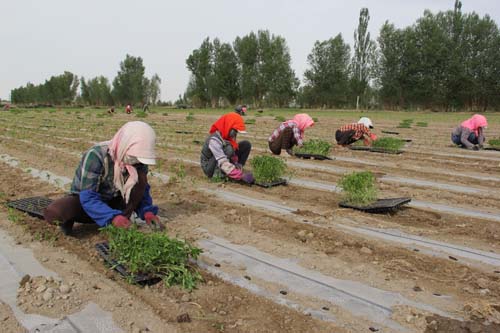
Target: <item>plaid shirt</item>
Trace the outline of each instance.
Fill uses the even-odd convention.
[[[359,140],[364,135],[371,136],[372,134],[369,129],[363,124],[357,123],[353,123],[351,124],[347,124],[343,126],[338,129],[342,132],[344,132],[354,130],[355,132],[354,137],[353,135],[352,139]]]
[[[274,142],[281,134],[286,128],[292,128],[294,137],[297,142],[297,145],[300,146],[303,144],[303,135],[300,129],[298,128],[297,123],[294,122],[290,120],[282,123],[278,128],[274,130],[270,137],[268,138],[268,142]]]
[[[74,194],[78,194],[83,191],[87,190],[91,190],[100,194],[102,199],[106,201],[110,200],[115,197],[120,196],[120,191],[114,186],[114,163],[108,153],[108,145],[96,145],[84,153],[80,162],[75,172],[75,175],[71,187],[70,192]],[[142,164],[137,168],[138,172],[142,171],[147,173],[148,167]]]

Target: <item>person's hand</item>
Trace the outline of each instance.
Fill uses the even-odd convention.
[[[255,180],[252,173],[248,172],[249,173],[244,173],[241,179],[244,182],[248,184],[252,184],[256,181]]]
[[[235,167],[240,170],[244,169],[243,168],[242,164],[238,163],[234,163]]]
[[[477,151],[480,149],[479,147],[475,145],[475,146],[472,147],[472,150]]]
[[[373,133],[371,133],[370,138],[372,141],[373,141],[377,140],[377,136]]]
[[[233,164],[237,164],[239,160],[237,155],[235,154],[233,154],[230,159]]]
[[[128,229],[131,225],[131,224],[130,220],[126,217],[122,215],[117,215],[113,218],[112,223],[112,225],[119,228],[123,228]]]
[[[160,221],[159,217],[153,213],[151,212],[147,212],[144,214],[144,218],[145,220],[147,225],[151,227],[153,229],[163,230],[165,228],[164,227]]]
[[[293,150],[294,149],[288,148],[290,149],[286,149],[286,151],[290,156],[294,156],[295,154]]]
[[[483,144],[479,144],[478,147],[480,150],[484,148]]]

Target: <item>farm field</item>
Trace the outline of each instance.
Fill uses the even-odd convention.
[[[81,309],[89,300],[112,313],[114,321],[125,331],[232,332],[447,332],[499,332],[500,326],[500,151],[467,151],[451,146],[450,130],[470,115],[464,113],[320,111],[307,112],[319,122],[306,132],[306,139],[323,139],[333,144],[329,161],[305,160],[282,155],[292,174],[288,185],[269,189],[232,183],[208,182],[199,166],[199,153],[210,125],[227,110],[187,110],[153,109],[144,119],[121,112],[110,116],[102,109],[17,109],[0,113],[0,200],[4,203],[10,200],[34,196],[61,197],[67,190],[82,153],[96,142],[108,140],[127,120],[147,121],[156,130],[158,163],[151,170],[152,198],[160,208],[169,234],[192,242],[204,250],[197,264],[204,280],[191,294],[177,287],[167,288],[161,283],[147,287],[131,285],[109,270],[98,257],[94,246],[105,239],[95,226],[77,224],[74,237],[63,237],[57,227],[0,206],[0,226],[22,245],[34,248],[36,257],[66,280],[74,282],[78,303],[60,301],[53,307],[36,307],[21,301],[22,311],[56,317]],[[376,175],[380,198],[411,197],[409,206],[392,215],[379,214],[373,215],[339,207],[342,197],[336,184],[343,175],[354,171],[371,171]],[[373,119],[376,135],[409,139],[400,155],[354,151],[334,145],[334,132],[340,125],[355,121],[362,115]],[[253,146],[250,157],[269,154],[266,139],[278,124],[276,116],[291,117],[294,110],[266,110],[261,113],[251,109],[246,117],[248,133],[237,138],[250,140]],[[489,124],[486,138],[500,137],[500,114],[486,114]],[[189,313],[192,322],[178,323],[177,316]],[[410,128],[397,128],[401,121],[414,119]],[[399,135],[383,134],[382,130],[399,132]],[[6,312],[0,304],[0,315]]]

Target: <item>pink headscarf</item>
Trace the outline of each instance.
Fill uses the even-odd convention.
[[[155,146],[156,136],[154,130],[146,123],[139,121],[135,121],[127,123],[121,127],[108,144],[109,148],[109,153],[114,163],[114,184],[120,191],[126,203],[128,203],[131,190],[138,181],[138,176],[137,171],[132,165],[124,163],[127,156],[155,160]],[[124,170],[128,171],[129,176],[125,183],[123,175]]]
[[[297,123],[299,129],[303,132],[305,129],[314,125],[314,122],[312,118],[307,114],[298,114],[294,116],[292,120],[293,122]]]
[[[461,126],[469,129],[474,132],[477,137],[478,133],[478,130],[480,127],[483,128],[488,126],[487,119],[483,115],[475,114],[469,119],[461,123]]]

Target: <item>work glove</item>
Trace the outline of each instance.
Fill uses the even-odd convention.
[[[255,180],[252,173],[248,172],[249,173],[244,173],[242,177],[241,178],[242,181],[248,184],[252,184],[256,181]]]
[[[126,217],[122,215],[117,215],[113,218],[112,223],[112,225],[116,227],[121,228],[128,229],[131,225],[131,224],[130,220]]]
[[[235,167],[240,170],[244,169],[243,168],[243,165],[239,163],[234,163]]]
[[[162,230],[165,228],[164,227],[160,221],[159,217],[153,213],[151,212],[147,212],[144,214],[144,218],[146,222],[146,223],[151,229],[158,230]]]
[[[372,141],[373,141],[377,140],[377,136],[373,133],[371,133],[370,138]]]
[[[231,179],[240,180],[242,178],[243,174],[242,170],[237,168],[234,168],[227,176],[231,178]]]
[[[481,149],[479,147],[475,145],[475,146],[472,147],[472,150],[477,151]]]

